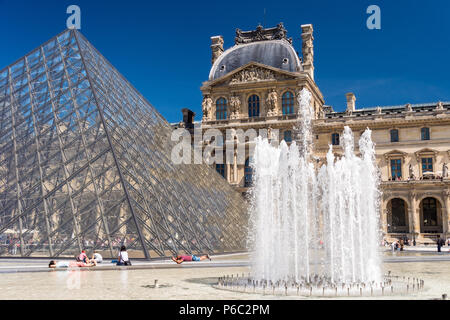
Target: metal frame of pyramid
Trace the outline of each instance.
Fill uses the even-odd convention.
[[[83,249],[100,252],[106,257],[115,257],[120,246],[125,244],[131,257],[138,258],[162,257],[182,253],[219,253],[245,250],[247,207],[245,202],[214,169],[206,165],[174,165],[170,157],[173,144],[170,139],[172,129],[168,123],[144,97],[76,30],[66,30],[8,67],[0,71],[0,256],[41,257],[75,256]]]

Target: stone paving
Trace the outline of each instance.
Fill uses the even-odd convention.
[[[229,274],[249,273],[248,254],[236,254],[212,257],[212,261],[188,262],[178,265],[169,260],[149,261],[134,261],[133,267],[117,267],[106,261],[97,267],[91,268],[62,269],[58,272],[47,267],[49,260],[30,260],[4,259],[0,260],[0,299],[159,299],[197,299],[201,300],[218,299],[240,300],[244,299],[312,299],[304,296],[288,297],[246,293],[240,293],[217,289],[212,286],[217,283],[218,277]],[[415,252],[385,252],[383,267],[385,272],[390,271],[395,275],[417,277],[425,280],[425,287],[421,292],[412,294],[386,297],[379,297],[375,299],[438,299],[445,293],[450,294],[450,253],[439,253]],[[352,299],[370,299],[367,297],[352,297]],[[39,275],[36,271],[42,271]],[[343,297],[337,299],[347,299]]]

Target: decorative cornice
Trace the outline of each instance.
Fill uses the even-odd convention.
[[[270,40],[285,40],[291,44],[292,44],[292,38],[287,39],[287,31],[284,27],[281,21],[276,27],[264,29],[261,25],[257,26],[256,30],[247,31],[243,31],[239,29],[236,29],[235,44],[236,45],[244,44],[254,42]]]

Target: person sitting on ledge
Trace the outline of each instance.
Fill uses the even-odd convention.
[[[98,265],[98,263],[102,263],[103,259],[100,253],[96,252],[94,252],[93,257],[92,255],[91,261],[95,261]]]
[[[121,266],[123,265],[127,266],[131,266],[131,263],[129,259],[128,254],[124,245],[122,245],[120,250],[118,259],[117,266]]]
[[[199,257],[198,257],[195,255],[179,255],[175,258],[176,257],[172,257],[172,260],[178,264],[180,264],[185,261],[202,261],[208,259],[211,261],[211,259],[209,255],[207,254]]]

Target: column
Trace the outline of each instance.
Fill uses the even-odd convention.
[[[233,170],[234,178],[233,176],[234,182],[234,183],[238,183],[238,177],[237,160],[237,152],[234,153],[234,157],[233,161],[234,159],[233,165],[234,165]]]
[[[416,238],[420,235],[420,219],[419,208],[419,204],[417,200],[417,193],[415,192],[410,192],[409,196],[410,196],[409,218],[409,230],[411,234],[415,234]]]
[[[443,232],[444,240],[446,240],[449,235],[450,225],[449,216],[450,216],[449,212],[450,208],[450,191],[446,189],[443,193],[443,197],[445,206],[445,208],[442,208],[442,218]]]

